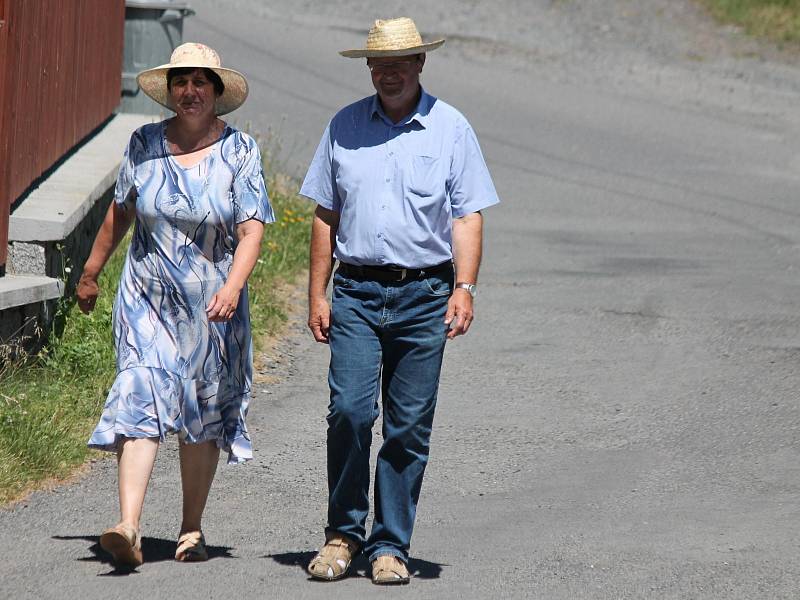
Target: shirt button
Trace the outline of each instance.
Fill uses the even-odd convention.
[[[378,233],[380,234],[377,234],[377,238],[382,238],[382,234]]]
[[[382,210],[386,210],[387,206],[386,208],[386,205],[384,205],[380,208],[382,208]]]
[[[395,154],[392,152],[387,153],[390,155],[388,156],[392,156]]]
[[[387,183],[391,182],[390,181],[390,179],[388,178],[384,181]]]

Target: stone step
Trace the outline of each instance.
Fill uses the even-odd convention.
[[[6,275],[0,279],[0,311],[15,307],[58,298],[62,295],[62,283],[57,279],[43,276],[21,275]]]

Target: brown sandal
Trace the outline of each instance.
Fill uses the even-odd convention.
[[[327,537],[326,543],[309,564],[307,570],[312,577],[324,581],[332,581],[343,578],[347,573],[352,560],[358,549],[358,545],[348,538],[340,534],[334,533]]]
[[[141,544],[140,533],[132,527],[120,523],[114,527],[106,530],[101,534],[99,541],[101,547],[112,556],[115,566],[121,566],[134,568],[143,565],[143,555],[141,549]]]
[[[397,557],[392,555],[379,555],[372,563],[372,583],[379,585],[397,585],[408,584],[410,580],[410,575],[404,562]]]
[[[200,562],[208,560],[208,554],[205,545],[205,540],[201,531],[193,531],[181,533],[178,540],[178,545],[175,556],[175,560],[183,562]]]

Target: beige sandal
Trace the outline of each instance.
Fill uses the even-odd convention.
[[[379,585],[395,585],[408,584],[410,580],[410,575],[404,562],[397,557],[392,555],[379,555],[372,563],[372,583]]]
[[[141,549],[141,544],[140,533],[132,527],[120,523],[114,527],[106,530],[101,534],[99,541],[101,547],[112,556],[115,566],[122,566],[135,568],[143,564],[143,555]]]
[[[200,562],[208,560],[208,554],[205,545],[205,540],[201,530],[181,533],[178,540],[178,545],[175,556],[175,560],[183,562]]]
[[[333,581],[341,578],[346,575],[352,560],[358,549],[358,545],[343,535],[334,533],[327,537],[326,543],[309,564],[307,570],[310,575],[318,580]]]

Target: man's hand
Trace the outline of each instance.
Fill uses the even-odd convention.
[[[84,314],[88,314],[94,310],[97,298],[99,294],[99,287],[96,279],[86,275],[82,275],[78,283],[76,293],[79,308]]]
[[[451,296],[448,302],[448,309],[445,318],[445,324],[449,326],[449,330],[447,333],[447,338],[452,339],[459,335],[466,334],[474,318],[473,309],[473,299],[467,290],[458,287]]]
[[[309,299],[309,311],[308,326],[317,342],[328,343],[328,336],[330,324],[330,308],[326,298],[319,298]]]
[[[228,321],[234,314],[238,305],[240,291],[226,284],[212,297],[206,309],[209,322],[221,322]]]

